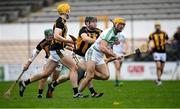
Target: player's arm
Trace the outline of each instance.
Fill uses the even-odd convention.
[[[108,63],[113,59],[115,58],[113,57],[105,57],[104,60],[106,64]]]
[[[71,51],[75,50],[74,49],[74,44],[68,43],[67,42],[65,48]]]
[[[63,37],[62,36],[62,29],[58,28],[55,28],[54,33],[54,38],[59,41],[62,42],[66,43],[70,43],[74,44],[75,43],[71,40],[67,39]]]
[[[104,53],[106,54],[104,55],[107,55],[111,57],[116,57],[117,56],[110,47],[109,49],[108,46],[108,42],[104,40],[101,40],[100,43],[100,50]]]
[[[41,45],[41,42],[42,44],[45,40],[45,39],[41,41],[32,52],[32,53],[27,62],[24,66],[23,69],[23,71],[26,71],[34,60],[42,49],[43,49]]]
[[[152,38],[153,37],[152,34],[152,32],[149,36],[148,41],[147,42],[149,51],[151,51],[152,52],[155,45],[154,46],[154,42]]]
[[[75,43],[71,40],[67,39],[62,36],[63,28],[64,30],[65,25],[62,20],[57,20],[55,25],[54,26],[54,39],[55,39],[61,42],[68,43],[73,43],[71,44]]]
[[[86,42],[91,44],[95,42],[96,39],[94,39],[90,37],[88,37],[87,33],[82,33],[81,36],[82,40]]]

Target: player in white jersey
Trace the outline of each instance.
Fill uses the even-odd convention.
[[[118,39],[117,34],[123,30],[125,26],[125,21],[123,18],[117,17],[114,19],[113,20],[113,27],[112,27],[108,29],[103,31],[100,36],[95,42],[88,50],[85,55],[86,65],[86,76],[82,81],[79,86],[79,92],[82,92],[88,84],[93,78],[96,79],[103,80],[107,80],[109,77],[109,73],[108,68],[104,60],[104,55],[108,55],[117,58],[115,59],[120,59],[121,57],[117,54],[113,52],[112,48],[114,44],[120,44],[120,40]]]
[[[119,33],[118,36],[119,39],[121,43],[117,45],[113,45],[113,52],[118,53],[116,54],[122,55],[126,54],[128,49],[128,44],[127,40],[123,34]],[[120,82],[120,77],[121,79],[120,73],[121,75],[121,71],[122,61],[124,60],[116,60],[113,62],[115,66],[115,86],[122,86],[123,84],[124,83]]]

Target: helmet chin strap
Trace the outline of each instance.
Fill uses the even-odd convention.
[[[123,29],[121,30],[116,29],[114,25],[114,32],[116,36],[120,31],[121,33]]]
[[[69,19],[69,15],[67,14],[61,13],[63,14],[60,14],[61,17],[66,20]]]
[[[114,25],[114,32],[116,36],[119,31],[117,31],[117,29],[115,27]]]
[[[66,19],[69,19],[69,15],[67,13],[66,15]]]

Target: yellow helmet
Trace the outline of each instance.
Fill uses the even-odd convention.
[[[155,24],[155,26],[158,25],[160,26],[161,25],[159,21],[156,21]]]
[[[117,17],[113,19],[113,23],[115,24],[120,23],[125,25],[125,19],[120,17]]]
[[[70,11],[70,5],[67,3],[61,3],[63,4],[59,4],[57,7],[57,10],[59,14],[68,14]]]

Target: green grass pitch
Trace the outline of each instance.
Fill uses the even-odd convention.
[[[67,82],[61,85],[60,85],[55,89],[54,98],[48,99],[45,98],[46,90],[47,90],[47,86],[46,84],[46,89],[44,91],[44,97],[41,99],[36,98],[37,94],[37,86],[38,86],[37,82],[29,85],[26,90],[24,94],[24,97],[19,97],[18,92],[18,84],[11,95],[11,99],[9,100],[5,100],[2,96],[3,94],[6,90],[12,83],[13,82],[0,82],[0,91],[1,95],[0,100],[0,108],[12,108],[10,107],[19,108],[118,108],[122,107],[129,108],[143,108],[141,107],[150,108],[180,108],[180,81],[163,81],[163,85],[158,87],[155,85],[153,81],[123,81],[124,85],[121,87],[115,87],[114,85],[114,81],[93,81],[96,90],[100,92],[104,92],[104,95],[100,98],[85,98],[73,99],[72,96],[72,91],[71,87],[70,82]],[[89,94],[88,90],[84,90],[84,94]]]

